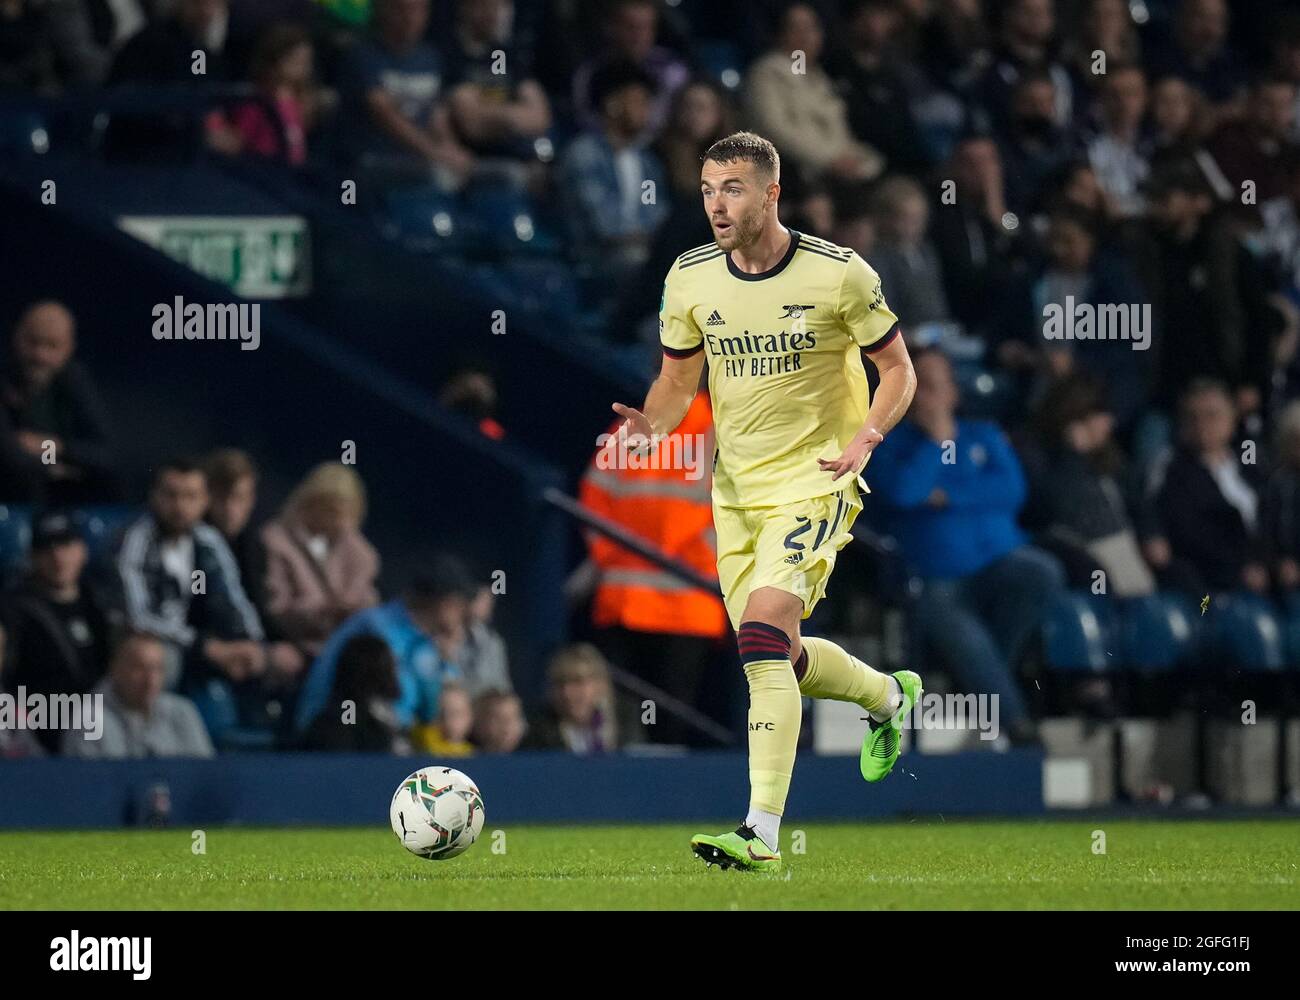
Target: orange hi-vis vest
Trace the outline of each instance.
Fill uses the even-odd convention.
[[[681,425],[646,456],[632,456],[621,450],[599,450],[582,479],[579,498],[584,505],[709,578],[716,580],[716,540],[712,517],[711,492],[714,439],[711,407],[706,393],[698,393]],[[589,536],[589,554],[601,573],[593,605],[593,623],[598,627],[620,626],[634,631],[720,638],[726,633],[726,613],[720,597],[697,588],[593,531]],[[608,433],[615,434],[623,420],[617,420]]]

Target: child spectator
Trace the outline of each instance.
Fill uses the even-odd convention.
[[[463,686],[457,683],[447,683],[443,688],[440,696],[437,722],[426,725],[417,725],[412,731],[412,745],[414,750],[426,752],[440,758],[469,756],[475,751],[468,739],[474,724],[473,710],[469,694]]]
[[[489,691],[479,696],[474,705],[473,712],[474,723],[472,743],[484,753],[511,753],[518,749],[526,729],[521,702],[516,695],[499,691]]]
[[[639,726],[636,719],[628,717],[621,709],[611,683],[608,664],[602,654],[591,644],[577,643],[561,649],[552,659],[548,669],[548,705],[531,724],[527,744],[529,749],[559,749],[582,755],[610,752],[641,741],[638,737]]]

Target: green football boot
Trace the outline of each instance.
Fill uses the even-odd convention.
[[[869,728],[864,738],[860,759],[860,770],[864,779],[869,782],[880,781],[890,774],[900,753],[902,724],[906,717],[919,702],[923,691],[921,679],[915,672],[903,670],[892,674],[902,690],[903,701],[898,710],[886,721],[882,723],[869,718]]]
[[[780,871],[782,862],[779,850],[773,850],[750,828],[742,824],[736,831],[716,836],[697,834],[690,840],[693,852],[709,865],[716,864],[724,869],[733,868],[744,870],[770,872]]]

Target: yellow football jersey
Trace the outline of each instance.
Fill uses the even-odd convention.
[[[680,255],[667,276],[660,308],[660,336],[665,353],[677,358],[705,351],[716,430],[713,499],[716,504],[733,508],[779,505],[833,493],[845,485],[820,469],[818,459],[835,460],[866,421],[870,397],[861,352],[879,350],[898,333],[898,321],[885,302],[879,276],[856,252],[792,230],[789,250],[773,268],[761,274],[745,274],[713,243]]]

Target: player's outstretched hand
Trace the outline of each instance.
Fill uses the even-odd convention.
[[[832,483],[845,475],[856,475],[861,472],[870,454],[883,440],[883,435],[874,429],[868,428],[859,432],[849,444],[839,458],[832,460],[817,459],[822,471],[832,472]]]
[[[614,403],[612,407],[614,411],[624,418],[624,423],[616,433],[615,445],[637,451],[647,448],[653,442],[653,427],[648,418],[641,411],[621,403]]]

